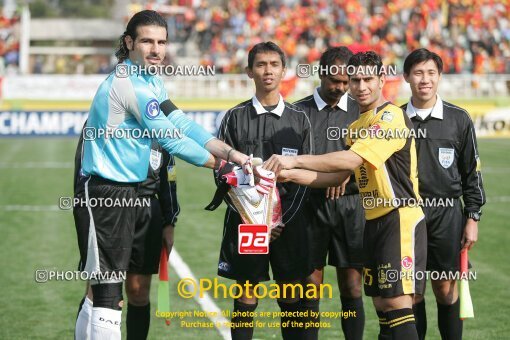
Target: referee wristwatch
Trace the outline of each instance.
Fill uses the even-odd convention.
[[[475,221],[480,221],[481,213],[479,212],[467,212],[466,217],[474,220]]]

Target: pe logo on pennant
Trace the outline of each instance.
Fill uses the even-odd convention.
[[[238,231],[238,250],[239,254],[269,254],[269,227],[266,225],[240,224]]]

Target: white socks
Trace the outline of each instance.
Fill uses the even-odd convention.
[[[98,307],[92,307],[91,334],[91,340],[121,340],[121,316],[122,312],[120,309],[119,311],[111,309]]]
[[[90,340],[91,328],[91,323],[93,303],[87,296],[85,299],[78,316],[76,321],[75,332],[75,340]]]
[[[120,327],[121,323],[121,317],[122,311],[113,310],[107,308],[93,307],[93,302],[86,297],[76,321],[75,332],[75,340],[121,340],[121,331]]]

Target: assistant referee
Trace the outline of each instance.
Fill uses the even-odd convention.
[[[418,160],[420,195],[425,199],[453,199],[453,206],[424,206],[428,238],[428,247],[427,270],[442,272],[455,272],[459,270],[459,256],[461,249],[471,249],[478,237],[478,224],[481,214],[481,208],[486,200],[483,185],[480,161],[475,132],[472,120],[466,110],[442,100],[437,92],[443,68],[442,60],[437,54],[426,49],[422,48],[412,51],[404,62],[404,78],[409,83],[412,93],[410,101],[402,106],[413,123],[415,131],[421,130],[424,137],[416,140]],[[457,280],[431,280],[432,287],[437,303],[439,331],[443,339],[461,339],[463,322],[459,317],[459,305]],[[414,306],[420,340],[425,338],[427,324],[424,295],[416,295]]]

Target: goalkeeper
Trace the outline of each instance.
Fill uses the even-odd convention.
[[[216,157],[227,159],[227,153],[234,162],[244,165],[250,158],[216,139],[190,120],[168,100],[168,96],[161,78],[144,71],[144,66],[161,64],[165,57],[168,30],[166,21],[156,12],[147,10],[136,13],[129,21],[126,30],[120,39],[120,45],[116,55],[119,61],[115,74],[110,74],[100,86],[93,100],[84,132],[83,154],[80,176],[84,182],[84,191],[76,197],[83,201],[107,198],[124,202],[136,200],[138,184],[146,179],[150,155],[151,136],[145,136],[147,132],[154,135],[161,147],[171,154],[197,166],[213,168],[219,162]],[[74,209],[75,222],[78,233],[78,242],[84,266],[83,270],[97,277],[99,273],[102,280],[91,280],[93,299],[90,339],[121,339],[120,325],[123,300],[120,273],[128,270],[132,248],[135,223],[135,211],[130,207],[79,206]],[[110,137],[106,132],[123,132],[137,130],[144,133],[142,138]],[[168,138],[166,132],[180,129],[184,132],[185,138]],[[83,339],[87,336],[76,334],[76,338]],[[162,111],[169,113],[168,119]]]
[[[127,335],[128,340],[146,339],[148,334],[150,322],[150,291],[152,274],[158,274],[158,266],[163,239],[169,255],[173,246],[174,234],[174,229],[180,209],[177,199],[176,184],[175,160],[173,156],[168,154],[157,142],[152,141],[150,163],[146,180],[140,184],[137,194],[140,200],[150,199],[150,206],[136,206],[136,219],[133,243],[126,283],[126,291],[128,299],[126,323]],[[77,338],[90,338],[90,320],[92,315],[93,295],[90,285],[88,283],[85,296],[81,302],[76,323],[76,332]],[[81,149],[84,138],[80,138],[76,152],[75,161],[75,194],[84,191],[83,179],[80,181],[79,171],[81,167]],[[85,239],[85,235],[80,239]]]

